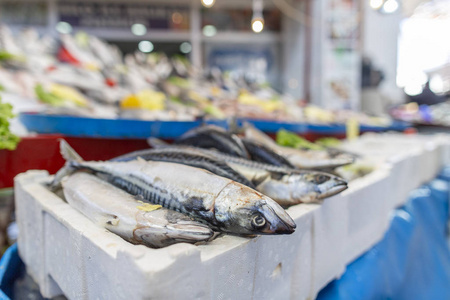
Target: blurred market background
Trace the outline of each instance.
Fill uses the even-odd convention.
[[[325,136],[344,138],[356,126],[356,132],[398,130],[402,131],[415,126],[420,130],[446,130],[450,123],[450,50],[450,1],[390,0],[276,0],[114,1],[0,0],[0,166],[1,230],[0,243],[5,247],[16,239],[17,229],[8,225],[13,217],[12,177],[16,174],[30,168],[46,169],[53,173],[63,164],[61,158],[56,159],[58,137],[69,137],[87,159],[101,159],[98,154],[108,149],[109,157],[144,147],[146,137],[151,135],[171,140],[189,129],[205,122],[227,127],[249,120],[268,133],[274,134],[281,128],[286,128],[310,140]]]

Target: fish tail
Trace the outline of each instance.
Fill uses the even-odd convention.
[[[68,162],[79,162],[79,163],[84,161],[80,155],[63,139],[60,139],[60,152],[64,159]]]
[[[53,191],[58,190],[61,186],[61,182],[63,178],[73,173],[78,169],[73,165],[75,165],[84,161],[79,154],[63,139],[60,139],[60,152],[64,159],[66,160],[66,164],[56,173],[53,179],[49,185],[49,188]]]
[[[147,140],[148,145],[154,148],[160,148],[166,146],[170,145],[169,144],[162,140],[157,138],[149,137]]]

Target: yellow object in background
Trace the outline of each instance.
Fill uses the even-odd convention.
[[[261,99],[247,92],[243,92],[239,95],[238,99],[239,103],[246,105],[251,105],[260,107],[260,108],[266,112],[272,112],[278,110],[284,109],[284,104],[282,101],[274,100],[267,100]]]
[[[315,106],[310,105],[304,108],[304,112],[305,116],[308,120],[324,122],[328,123],[332,123],[334,120],[334,116],[332,112],[323,109]]]
[[[129,95],[122,100],[120,104],[121,108],[128,109],[138,109],[159,110],[163,110],[165,105],[164,103],[166,98],[164,93],[151,90],[144,90],[138,93]]]
[[[357,119],[355,118],[350,118],[346,123],[346,132],[347,140],[349,140],[349,141],[357,139],[359,135],[360,129],[359,123]]]
[[[209,103],[209,99],[196,92],[192,90],[191,89],[188,93],[188,97],[192,100],[203,105],[208,105]]]
[[[52,83],[49,87],[49,92],[59,98],[75,103],[76,105],[84,107],[88,105],[88,100],[79,92],[75,89],[71,87],[66,86],[54,83]]]

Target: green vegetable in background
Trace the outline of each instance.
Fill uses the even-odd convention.
[[[0,51],[0,61],[7,60],[11,60],[16,58],[15,55],[12,54],[8,52],[4,51]]]
[[[333,137],[325,137],[316,140],[315,143],[325,147],[335,147],[341,144],[342,143],[341,140],[338,139]]]
[[[190,84],[188,80],[187,79],[176,76],[172,76],[168,78],[167,81],[168,82],[182,88],[189,88]]]
[[[225,115],[220,109],[213,105],[208,105],[204,108],[204,112],[218,119],[223,119],[226,117]]]
[[[45,90],[41,84],[37,84],[35,87],[35,92],[38,99],[53,106],[61,106],[64,104],[65,100],[49,92],[45,91]]]
[[[22,56],[17,56],[19,55],[12,54],[3,50],[0,50],[0,62],[5,61],[26,62],[26,58]]]
[[[15,116],[12,112],[12,108],[11,104],[7,103],[2,103],[1,98],[0,99],[0,149],[4,149],[13,150],[17,147],[17,145],[20,140],[20,138],[10,132],[9,125],[10,125],[9,120]]]
[[[308,141],[305,139],[300,137],[296,134],[283,129],[282,129],[277,132],[276,141],[279,145],[296,148],[300,148],[314,150],[321,150],[325,148],[321,146]]]

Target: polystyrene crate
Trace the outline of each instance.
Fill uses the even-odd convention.
[[[159,249],[153,249],[140,245],[133,245],[94,224],[56,195],[45,188],[42,184],[50,179],[46,171],[29,171],[17,176],[15,180],[16,206],[17,219],[20,233],[18,241],[19,253],[27,267],[27,271],[39,285],[43,296],[51,297],[63,294],[72,299],[183,299],[187,294],[191,298],[234,299],[238,297],[261,298],[289,298],[306,299],[310,292],[312,243],[311,231],[313,215],[308,207],[304,206],[291,207],[288,211],[297,224],[297,232],[288,236],[260,236],[253,238],[225,235],[207,244],[198,246],[182,243]]]
[[[72,299],[111,299],[186,298],[226,299],[247,298],[278,299],[303,299],[314,298],[319,290],[333,279],[342,275],[346,265],[381,239],[387,227],[391,209],[405,202],[409,193],[440,168],[447,147],[442,138],[432,147],[424,147],[423,143],[430,140],[434,141],[432,137],[409,138],[405,141],[388,135],[385,140],[375,141],[375,137],[367,137],[351,143],[355,151],[368,152],[372,160],[379,165],[375,172],[349,183],[349,189],[338,195],[324,200],[324,204],[296,205],[287,210],[298,226],[294,234],[286,236],[260,236],[249,238],[230,235],[223,235],[211,242],[202,245],[178,244],[161,249],[153,249],[140,245],[133,245],[106,230],[95,225],[55,194],[46,189],[42,183],[51,179],[46,171],[31,171],[18,175],[15,180],[16,212],[20,234],[18,241],[19,253],[26,265],[28,273],[37,281],[45,298],[63,294]],[[380,145],[379,149],[372,149],[375,144]]]
[[[389,226],[389,215],[391,210],[388,203],[393,201],[391,178],[390,168],[385,165],[379,167],[376,171],[364,177],[351,182],[349,192],[346,198],[346,205],[345,209],[348,211],[347,234],[347,238],[345,243],[343,243],[344,253],[343,263],[347,265],[370,248],[383,237],[385,232]]]
[[[345,192],[324,200],[323,204],[319,205],[315,205],[317,209],[314,210],[313,227],[313,245],[312,266],[313,270],[311,278],[312,282],[312,288],[310,298],[314,299],[322,287],[335,278],[339,276],[345,271],[344,254],[344,250],[343,245],[347,239],[347,234],[346,230],[348,221],[348,211],[345,204]]]

